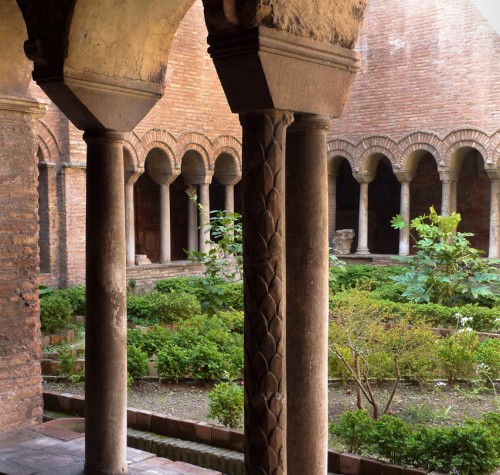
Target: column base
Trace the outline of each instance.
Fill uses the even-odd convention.
[[[371,255],[371,251],[370,253],[369,249],[357,249],[355,253],[357,255]]]

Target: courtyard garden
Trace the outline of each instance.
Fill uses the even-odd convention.
[[[468,245],[467,234],[456,232],[460,216],[441,217],[431,209],[429,215],[414,219],[410,225],[416,236],[416,254],[395,266],[345,265],[333,256],[330,273],[329,386],[330,445],[335,448],[376,457],[386,461],[451,473],[478,475],[491,473],[500,463],[500,403],[497,392],[500,375],[500,300],[498,290],[498,269]],[[242,251],[234,247],[235,232],[225,243],[223,226],[211,236],[219,243],[206,254],[195,254],[190,258],[204,262],[207,271],[204,276],[158,280],[152,292],[140,293],[130,281],[127,301],[129,397],[129,406],[195,420],[214,421],[232,427],[241,427],[243,414],[243,289],[238,277],[238,265],[230,265],[227,256]],[[85,300],[84,287],[61,290],[45,290],[41,298],[42,333],[46,335],[74,325],[76,337],[72,342],[60,343],[46,340],[45,353],[59,356],[54,372],[59,374],[57,382],[45,383],[47,387],[82,394],[84,389],[82,352],[84,337],[84,324],[75,324],[75,316],[84,314]],[[405,226],[397,216],[393,222],[395,227]]]

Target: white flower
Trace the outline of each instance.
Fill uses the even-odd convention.
[[[446,386],[446,383],[445,383],[441,381],[438,382],[434,385],[437,387],[442,387]]]
[[[460,319],[462,318],[462,314],[458,312],[457,313],[456,312],[454,316],[456,319]]]

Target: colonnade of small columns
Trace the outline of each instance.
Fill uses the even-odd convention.
[[[359,194],[358,231],[357,247],[355,253],[359,255],[370,255],[368,243],[369,213],[368,193],[370,183],[375,179],[375,173],[365,171],[360,173],[353,173],[353,177],[359,184],[360,189]],[[500,258],[500,169],[486,169],[491,185],[490,198],[490,211],[489,241],[488,258]],[[439,170],[439,176],[441,183],[441,214],[447,216],[457,211],[457,185],[459,178],[459,173],[455,170]],[[415,171],[396,170],[394,173],[400,184],[400,213],[408,223],[410,219],[410,208],[411,200],[410,185],[415,175]],[[336,210],[337,174],[329,171],[329,234],[331,239],[336,230]],[[400,229],[399,234],[399,247],[398,254],[402,256],[410,255],[410,237],[408,229]]]
[[[213,172],[202,175],[192,175],[182,174],[180,170],[175,173],[162,173],[148,172],[160,189],[160,264],[166,264],[170,262],[172,253],[171,244],[171,233],[179,230],[171,230],[171,214],[170,185],[177,179],[183,179],[186,186],[186,193],[190,198],[188,202],[188,229],[187,250],[190,252],[194,251],[207,252],[209,244],[208,226],[210,219],[210,186],[214,177]],[[127,266],[134,266],[136,262],[135,219],[134,198],[135,188],[138,178],[146,171],[142,168],[137,171],[130,171],[125,173],[125,205]],[[216,179],[224,188],[224,210],[229,213],[233,213],[235,208],[234,199],[234,187],[241,179],[241,174],[233,173],[217,174]]]

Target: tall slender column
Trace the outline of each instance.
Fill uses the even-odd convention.
[[[288,130],[286,160],[286,189],[294,192],[286,194],[286,261],[287,277],[286,281],[287,311],[286,317],[287,375],[287,473],[291,475],[327,474],[328,425],[328,229],[325,225],[328,215],[328,182],[326,152],[326,136],[331,120],[323,115],[298,115]]]
[[[409,224],[410,218],[410,181],[403,180],[405,181],[400,181],[401,188],[400,193],[400,212],[403,217],[405,222]],[[410,240],[409,227],[407,226],[399,230],[399,256],[406,256],[410,254]]]
[[[160,263],[167,263],[171,261],[171,243],[170,220],[170,183],[161,183],[160,186],[160,248]]]
[[[104,474],[127,473],[126,452],[126,396],[127,392],[126,299],[126,257],[123,170],[123,134],[106,130],[83,134],[87,145],[87,207],[86,240],[86,298],[87,304],[85,354],[86,363],[85,410],[86,428],[85,473]]]
[[[284,209],[285,191],[284,158],[287,126],[291,121],[292,113],[278,110],[265,110],[240,115],[243,133],[243,232],[245,323],[245,474],[286,474],[286,407],[285,328],[285,222]]]
[[[336,232],[336,203],[337,181],[337,173],[333,174],[328,174],[328,188],[327,192],[328,198],[328,241],[330,244]]]
[[[369,181],[361,181],[360,184],[359,219],[358,230],[358,246],[355,254],[370,254],[368,247],[368,191]]]
[[[491,187],[490,210],[490,225],[489,248],[488,258],[500,258],[500,177],[497,178],[490,178]]]
[[[208,183],[204,183],[199,185],[199,202],[201,206],[200,211],[199,241],[199,250],[202,252],[208,252],[209,248],[209,244],[206,242],[210,240],[210,235],[208,231],[209,227],[210,215],[209,185]]]
[[[451,203],[450,214],[454,212],[457,212],[457,195],[458,181],[454,180],[451,185]]]
[[[197,217],[198,213],[197,208],[197,204],[194,199],[189,199],[188,204],[188,252],[198,250],[198,235],[197,228],[198,230]],[[195,186],[190,185],[190,192],[194,193]]]
[[[444,179],[446,180],[442,180],[442,195],[441,214],[444,216],[448,216],[451,214],[452,202],[452,180]]]
[[[227,213],[233,213],[234,211],[234,185],[232,184],[228,184],[230,185],[225,185],[225,209]]]
[[[126,175],[125,184],[125,222],[126,244],[126,262],[127,266],[135,266],[135,221],[134,198],[134,186],[141,173],[132,173],[128,178]]]

